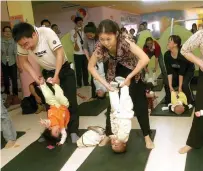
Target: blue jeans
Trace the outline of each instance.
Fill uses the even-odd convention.
[[[2,101],[2,98],[1,101],[1,128],[3,133],[3,137],[4,137],[6,141],[15,141],[16,139],[16,137],[17,135],[12,123],[7,110],[4,105]]]

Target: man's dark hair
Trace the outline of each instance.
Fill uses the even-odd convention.
[[[35,31],[34,27],[31,25],[27,23],[23,22],[22,23],[16,24],[13,28],[12,33],[13,39],[17,42],[23,38],[24,37],[28,38],[32,38],[32,36]]]
[[[51,27],[52,30],[54,28],[52,27],[59,26],[57,24],[52,24]]]
[[[5,32],[6,27],[7,28],[11,30],[12,30],[10,26],[4,26],[2,30],[2,32]]]
[[[87,33],[96,33],[97,31],[97,29],[94,23],[92,22],[88,22],[88,23],[84,28],[84,32]]]
[[[82,21],[84,20],[80,17],[75,17],[74,22],[76,24],[78,23],[76,22]]]
[[[52,145],[56,145],[56,143],[60,142],[61,137],[61,133],[59,136],[60,137],[53,137],[51,134],[51,130],[47,129],[45,129],[43,133],[42,134],[42,135],[47,142]]]
[[[41,26],[44,25],[45,22],[48,22],[51,26],[51,22],[47,19],[45,19],[41,21]]]

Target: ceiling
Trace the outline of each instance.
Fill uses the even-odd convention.
[[[73,4],[78,5],[89,8],[103,6],[108,7],[114,9],[130,12],[130,13],[141,14],[155,12],[163,11],[176,10],[184,10],[195,9],[193,10],[199,9],[203,10],[203,2],[201,1],[174,1],[176,0],[164,1],[150,0],[141,1],[32,1],[32,2],[34,6],[37,5],[48,3],[56,3],[64,6],[66,5]]]

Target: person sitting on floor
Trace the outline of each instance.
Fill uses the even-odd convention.
[[[172,91],[171,94],[171,103],[167,106],[169,107],[162,107],[162,110],[169,110],[179,115],[184,113],[187,110],[191,109],[193,106],[190,104],[188,104],[186,95],[182,92],[179,92],[178,94],[174,91]]]
[[[41,119],[40,123],[46,127],[46,128],[43,134],[44,138],[52,143],[57,143],[55,144],[60,145],[64,144],[65,140],[66,140],[67,136],[66,128],[69,122],[70,118],[70,114],[67,108],[69,106],[69,102],[67,98],[64,95],[62,90],[58,84],[54,84],[53,87],[53,88],[55,92],[55,96],[53,93],[50,89],[46,84],[43,78],[41,78],[40,81],[41,81],[40,86],[41,89],[46,101],[50,106],[50,108],[48,111],[48,119]],[[49,80],[50,79],[46,80],[49,81]]]
[[[98,98],[104,98],[106,94],[107,90],[106,90],[105,86],[102,85],[99,81],[94,78],[93,81],[95,85],[96,90],[96,94]],[[97,62],[97,64],[96,69],[99,75],[100,75],[105,79],[104,65],[103,62]]]
[[[36,112],[34,113],[38,114],[42,111],[46,111],[46,107],[47,109],[48,107],[46,104],[45,99],[37,83],[36,82],[32,82],[29,86],[30,93],[31,93],[30,97],[37,108]]]
[[[127,86],[123,86],[125,87],[120,88],[120,98],[119,97],[119,92],[118,90],[112,91],[114,92],[109,92],[110,101],[111,105],[111,111],[110,116],[112,133],[114,134],[110,135],[111,141],[112,150],[117,153],[122,153],[126,151],[126,144],[128,140],[132,125],[131,120],[133,117],[134,116],[133,105],[131,97],[129,95],[129,87]],[[116,83],[117,82],[111,82],[112,87],[115,87]]]

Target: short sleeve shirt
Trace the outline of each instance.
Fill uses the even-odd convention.
[[[136,67],[138,60],[136,56],[130,51],[130,45],[125,39],[125,37],[121,36],[119,38],[118,36],[117,46],[116,50],[117,48],[116,56],[112,58],[112,56],[110,56],[108,51],[99,41],[96,45],[95,51],[94,51],[93,55],[97,57],[99,61],[101,61],[105,62],[108,60],[109,60],[107,74],[107,81],[110,82],[114,80],[115,76],[117,63],[119,63],[129,69],[134,70],[135,66]]]
[[[24,49],[19,45],[17,45],[18,55],[23,56],[25,56],[29,55],[34,56],[37,60],[37,61],[44,69],[49,70],[54,70],[56,67],[56,57],[54,53],[55,50],[61,47],[62,47],[62,45],[58,37],[54,31],[49,28],[44,27],[40,27],[40,28],[35,27],[35,30],[38,35],[39,41],[38,39],[38,43],[36,47],[33,51],[28,51]],[[64,62],[66,61],[66,57],[64,53]]]

